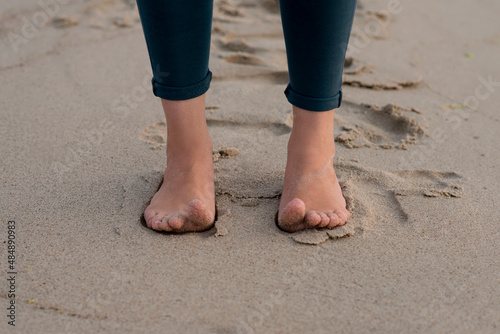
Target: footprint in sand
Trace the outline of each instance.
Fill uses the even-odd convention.
[[[232,54],[224,58],[226,62],[245,65],[261,66],[265,66],[266,62],[261,58],[247,53],[242,52],[239,52]]]
[[[421,75],[415,73],[411,70],[407,68],[383,67],[380,65],[375,66],[357,58],[351,56],[347,56],[344,63],[343,80],[343,85],[375,90],[400,90],[406,88],[410,88],[418,86],[423,80]]]
[[[387,11],[373,11],[364,9],[362,5],[357,8],[353,24],[354,28],[352,31],[351,38],[354,39],[358,38],[364,41],[367,37],[373,39],[384,40],[388,38],[389,34],[387,28],[391,22],[391,14]]]
[[[219,148],[221,149],[215,150],[213,152],[213,162],[215,162],[219,161],[219,159],[223,158],[227,158],[235,156],[239,154],[239,150],[236,148],[232,147],[228,148],[224,147]]]
[[[237,133],[245,133],[255,131],[255,130],[264,131],[263,135],[270,135],[279,136],[292,132],[288,125],[282,123],[262,122],[248,123],[235,121],[223,120],[207,119],[207,123],[210,128],[216,128],[220,127],[220,131],[226,130],[227,131],[233,131]]]
[[[224,36],[223,38],[219,39],[218,44],[219,44],[219,48],[226,51],[238,52],[242,52],[247,54],[251,54],[257,52],[258,50],[257,48],[250,46],[246,40],[239,38],[233,38],[229,36]]]
[[[254,70],[258,67],[249,68],[246,70],[243,68],[239,68],[237,72],[233,71],[226,71],[222,70],[217,73],[213,78],[213,82],[219,81],[223,82],[230,81],[257,81],[262,84],[282,85],[286,85],[289,81],[289,76],[288,71],[271,71],[264,68],[263,67],[259,68],[259,72]]]
[[[341,130],[340,134],[336,136],[335,141],[344,144],[347,148],[375,147],[387,149],[397,148],[398,149],[408,149],[408,145],[416,143],[424,136],[426,127],[424,119],[416,109],[408,109],[398,106],[390,104],[383,107],[372,105],[351,103],[346,101],[337,112],[336,119],[336,124]]]
[[[164,147],[166,143],[167,135],[166,121],[161,121],[152,124],[143,129],[142,133],[139,137],[139,139],[149,144],[150,148],[154,150]]]
[[[163,147],[166,145],[167,135],[166,121],[160,121],[150,125],[143,129],[139,139],[149,144],[151,149],[155,150]],[[210,128],[221,126],[225,129],[238,127],[261,128],[261,125],[257,124],[253,125],[245,124],[241,124],[236,122],[207,120],[207,123]],[[238,148],[221,146],[218,150],[213,151],[214,162],[218,161],[221,158],[227,158],[235,156],[239,154]],[[279,125],[272,125],[266,124],[267,128],[279,127]],[[282,126],[277,131],[283,131],[284,127]],[[276,130],[272,133],[276,134]],[[208,110],[211,107],[207,107]]]
[[[340,163],[335,166],[351,217],[346,225],[329,230],[308,230],[293,234],[291,238],[298,243],[314,245],[320,244],[330,239],[335,239],[352,235],[359,232],[374,230],[384,228],[379,224],[396,228],[411,224],[409,215],[402,206],[400,198],[406,196],[430,197],[439,198],[462,198],[463,190],[462,185],[463,177],[453,172],[442,172],[423,170],[410,170],[393,172],[381,171],[362,167],[355,165]]]
[[[269,12],[269,13],[274,14],[280,14],[279,1],[275,0],[261,0],[260,2],[260,6],[261,6]]]
[[[219,12],[223,15],[233,17],[242,17],[243,15],[241,11],[236,6],[229,3],[229,2],[225,0],[221,0],[217,2],[216,7]]]
[[[98,1],[96,0],[86,2],[79,11],[80,20],[92,27],[103,30],[124,29],[122,28],[136,27],[140,26],[140,21],[135,1],[131,0]]]
[[[371,65],[362,63],[352,57],[346,57],[345,61],[344,62],[344,67],[343,74],[346,75],[355,75],[359,74],[363,72],[373,73],[373,66]]]
[[[52,18],[51,24],[55,27],[61,29],[70,27],[74,26],[78,24],[78,20],[75,18],[68,17],[64,16],[58,16],[53,19]]]
[[[358,1],[347,53],[346,62],[344,68],[343,85],[376,90],[396,90],[418,86],[424,80],[420,74],[415,72],[415,68],[408,64],[401,64],[397,66],[392,62],[378,62],[373,65],[368,63],[373,61],[368,52],[363,52],[364,49],[378,40],[386,40],[389,36],[389,32],[388,28],[391,24],[394,18],[387,10],[377,11],[368,10],[360,1]]]

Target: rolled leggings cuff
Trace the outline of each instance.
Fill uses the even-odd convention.
[[[342,97],[342,91],[340,90],[335,96],[327,98],[315,98],[307,96],[302,95],[298,93],[292,89],[289,83],[284,92],[288,101],[293,105],[300,108],[311,111],[326,111],[337,108],[341,105]]]
[[[203,95],[209,88],[212,77],[212,73],[209,69],[204,79],[192,85],[179,87],[171,86],[164,85],[157,82],[153,76],[152,80],[153,94],[158,97],[168,100],[185,100],[194,98]]]

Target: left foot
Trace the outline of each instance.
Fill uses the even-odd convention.
[[[167,167],[164,174],[163,183],[144,212],[144,218],[148,227],[158,231],[175,232],[195,232],[207,230],[213,225],[216,216],[213,161],[212,152],[213,147],[206,123],[205,112],[205,94],[192,99],[174,101],[162,100],[167,126]]]
[[[278,221],[279,228],[288,232],[294,232],[310,228],[332,228],[336,226],[345,224],[350,215],[333,167],[333,159],[335,151],[333,132],[333,120],[334,110],[319,112],[309,111],[293,106],[294,122],[288,145],[288,152],[283,191],[280,203]]]

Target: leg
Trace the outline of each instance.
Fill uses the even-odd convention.
[[[151,201],[144,214],[147,226],[153,229],[176,232],[201,231],[207,229],[213,224],[215,213],[214,176],[212,157],[212,145],[205,118],[205,93],[208,89],[211,79],[211,73],[208,68],[213,1],[208,0],[204,1],[190,0],[137,0],[140,15],[153,71],[153,93],[161,99],[167,123],[167,164],[162,185]]]
[[[280,0],[280,7],[287,51],[290,82],[285,91],[286,98],[293,106],[294,123],[288,144],[287,166],[285,173],[284,186],[279,209],[278,224],[284,230],[292,232],[308,228],[331,227],[344,224],[350,215],[346,208],[346,203],[333,168],[333,159],[335,151],[333,132],[334,110],[340,106],[342,95],[341,89],[343,65],[356,5],[356,0]]]
[[[211,73],[208,68],[213,6],[213,0],[137,0],[138,7],[146,41],[153,73],[153,91],[155,95],[167,100],[187,100],[201,95],[208,90],[211,78]]]

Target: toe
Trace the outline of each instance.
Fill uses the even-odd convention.
[[[346,217],[345,221],[343,222],[346,222],[350,219],[351,215],[349,211],[346,209],[344,213],[345,213]]]
[[[162,217],[163,218],[161,214],[157,213],[157,214],[153,216],[150,218],[148,226],[153,229],[158,229],[158,226],[161,221]]]
[[[187,213],[187,218],[192,224],[198,225],[205,226],[212,223],[214,219],[214,216],[207,208],[199,199],[193,199],[188,205]],[[182,219],[180,219],[175,221],[175,223],[179,223],[183,224]]]
[[[318,227],[324,227],[328,225],[330,221],[330,219],[327,215],[326,213],[320,212],[319,215],[321,218],[321,220],[319,224],[318,223]]]
[[[158,225],[158,229],[161,230],[165,231],[169,231],[171,230],[168,224],[169,219],[170,217],[168,216],[166,216],[162,218]]]
[[[339,225],[341,222],[341,218],[339,218],[339,217],[335,211],[332,213],[332,217],[328,226],[330,228],[332,228]]]
[[[336,214],[332,212],[328,212],[327,215],[329,218],[329,222],[327,226],[328,227],[330,228],[336,226],[338,223],[339,219]]]
[[[283,210],[282,214],[281,215],[282,220],[286,220],[289,222],[300,222],[304,219],[305,211],[305,205],[303,201],[297,198],[296,198],[287,203],[287,204]]]
[[[347,212],[347,214],[341,210],[336,210],[333,212],[337,215],[338,219],[337,225],[344,225],[346,221],[348,218],[349,214]]]
[[[305,213],[305,205],[303,201],[297,198],[295,198],[286,204],[286,205],[280,214],[280,216],[278,219],[279,226],[283,229],[287,231],[294,232],[304,228],[303,224]]]
[[[311,227],[316,227],[321,223],[322,219],[322,217],[315,211],[310,211],[306,214],[305,219],[305,223],[309,225]]]
[[[146,221],[146,225],[150,228],[153,221],[153,218],[159,213],[156,211],[152,210],[148,210],[146,209],[144,213],[144,220]]]
[[[187,219],[187,217],[183,215],[179,214],[172,217],[168,220],[168,225],[171,230],[180,230],[184,225]]]
[[[161,221],[159,220],[154,220],[151,225],[151,228],[154,230],[158,230],[160,229],[160,225]]]

